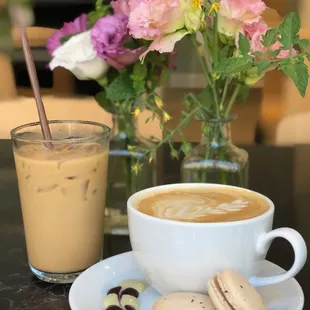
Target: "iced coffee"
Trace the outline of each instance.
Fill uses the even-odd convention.
[[[29,263],[32,270],[39,278],[51,282],[69,283],[82,271],[101,260],[103,245],[103,231],[108,155],[108,132],[99,133],[89,132],[85,135],[81,133],[83,126],[73,136],[71,131],[69,136],[62,132],[63,137],[48,144],[43,141],[37,142],[36,134],[30,133],[21,136],[20,140],[16,142],[13,136],[15,161],[18,179]],[[98,125],[91,125],[86,126],[98,126],[103,130],[108,130]],[[56,136],[55,126],[51,126]],[[31,136],[25,140],[26,135]]]

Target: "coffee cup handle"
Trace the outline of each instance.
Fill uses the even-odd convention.
[[[302,236],[296,231],[292,229],[288,228],[280,228],[267,233],[260,236],[256,248],[258,254],[262,255],[266,255],[273,240],[277,238],[283,238],[287,240],[292,246],[294,251],[295,257],[294,263],[290,270],[282,274],[277,275],[268,277],[254,277],[250,278],[250,283],[256,287],[260,287],[280,283],[296,276],[301,270],[304,266],[306,262],[307,258],[307,247],[305,242]]]

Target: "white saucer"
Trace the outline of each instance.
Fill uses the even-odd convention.
[[[122,280],[129,279],[145,280],[134,259],[132,251],[105,260],[93,266],[80,275],[73,284],[70,291],[69,298],[70,305],[72,310],[103,310],[103,299],[109,289],[118,285]],[[304,303],[304,294],[299,284],[294,278],[283,283],[258,289],[266,305],[268,310],[302,310]],[[153,289],[149,286],[146,291],[140,296],[140,310],[151,310],[151,305],[161,296]],[[260,276],[275,275],[284,272],[284,270],[271,262],[265,261]]]

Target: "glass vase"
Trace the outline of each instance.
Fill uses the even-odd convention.
[[[156,185],[156,157],[151,164],[148,159],[140,159],[143,166],[141,171],[137,174],[131,171],[131,167],[137,158],[141,157],[141,153],[128,150],[128,146],[140,147],[145,149],[154,147],[152,142],[140,136],[137,130],[134,115],[113,115],[113,122],[112,137],[110,142],[109,165],[107,188],[107,199],[105,217],[105,233],[111,234],[124,235],[128,235],[127,201],[130,196],[136,192]]]
[[[236,118],[232,117],[231,118],[209,119],[204,121],[202,137],[201,143],[190,151],[182,162],[181,171],[182,183],[211,183],[229,185],[246,188],[248,187],[248,153],[244,150],[239,148],[232,143],[230,133],[230,122]]]

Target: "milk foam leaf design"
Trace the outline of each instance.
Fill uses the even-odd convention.
[[[155,215],[160,218],[175,219],[194,219],[205,216],[211,213],[214,210],[210,207],[206,207],[206,202],[204,199],[194,198],[182,199],[175,199],[177,198],[166,199],[158,202],[153,206],[153,210]]]
[[[248,207],[248,202],[247,202],[240,200],[236,200],[231,203],[227,203],[219,205],[217,208],[217,210],[222,211],[224,211],[224,213],[233,212],[241,211],[243,209],[247,207]]]
[[[152,206],[154,213],[156,217],[169,219],[180,220],[184,219],[191,220],[197,219],[209,215],[217,215],[226,214],[230,212],[235,212],[240,211],[248,206],[248,202],[240,200],[236,200],[230,203],[225,203],[217,205],[216,201],[211,198],[207,200],[195,197],[191,197],[186,199],[180,199],[174,198],[162,200],[158,202]]]

